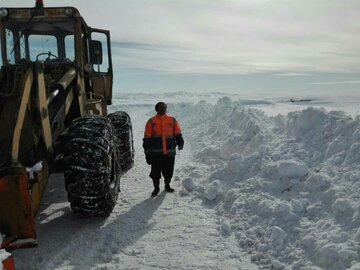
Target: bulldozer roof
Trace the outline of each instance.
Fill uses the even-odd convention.
[[[71,35],[74,31],[74,26],[75,22],[82,24],[86,30],[88,27],[86,23],[76,8],[67,6],[68,7],[49,7],[19,8],[0,8],[0,23],[13,29],[25,29],[28,34],[48,34],[56,32],[57,30]]]
[[[86,25],[86,24],[79,12],[75,7],[68,7],[45,7],[23,8],[0,8],[0,19],[2,23],[8,22],[28,24],[30,22],[53,22],[66,21],[70,22],[75,20],[79,20]],[[43,31],[44,29],[39,29],[39,31]],[[42,26],[45,28],[46,25]]]

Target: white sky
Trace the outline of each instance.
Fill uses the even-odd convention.
[[[67,5],[76,6],[90,26],[112,30],[114,62],[129,68],[140,69],[173,74],[243,75],[269,73],[290,77],[314,74],[358,74],[360,70],[360,1],[356,0],[242,0],[109,0],[100,1],[88,0],[68,1],[64,0],[45,0],[45,6],[62,6]],[[10,1],[0,0],[0,6],[33,6],[35,1],[14,0]],[[344,79],[344,81],[358,81],[358,77]],[[327,81],[334,82],[330,77]]]

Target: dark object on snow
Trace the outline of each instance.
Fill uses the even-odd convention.
[[[118,111],[108,115],[108,116],[112,123],[114,127],[116,136],[118,141],[117,152],[118,160],[119,158],[122,174],[123,174],[133,167],[134,163],[134,153],[133,136],[132,125],[130,117],[126,112],[122,111]]]
[[[291,98],[289,101],[293,103],[299,103],[306,102],[310,102],[313,100],[309,99],[300,99],[298,100]]]
[[[65,147],[64,159],[65,167],[65,183],[69,201],[73,211],[77,214],[88,216],[108,216],[114,207],[118,197],[120,182],[120,164],[117,154],[117,145],[115,131],[111,122],[108,118],[100,116],[93,115],[75,119],[71,125],[68,133],[69,139]]]

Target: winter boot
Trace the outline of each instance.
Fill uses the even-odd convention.
[[[170,178],[166,178],[164,179],[165,185],[165,191],[169,192],[171,193],[175,191],[174,189],[170,187],[171,178],[169,179]]]
[[[152,179],[153,181],[154,191],[153,189],[152,196],[156,196],[158,195],[160,190],[159,187],[160,179]]]
[[[159,187],[158,187],[154,188],[154,189],[151,195],[154,197],[158,195],[160,190]]]
[[[173,188],[171,188],[170,184],[165,184],[165,191],[166,191],[171,193],[175,191]]]

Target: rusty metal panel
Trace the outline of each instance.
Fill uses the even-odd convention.
[[[12,256],[10,256],[7,258],[3,261],[2,260],[2,265],[4,270],[15,270],[15,268],[14,261]]]
[[[0,231],[6,236],[3,245],[9,244],[14,241],[20,239],[36,239],[34,216],[29,191],[29,186],[27,173],[25,168],[21,166],[12,166],[14,167],[2,168],[0,171]]]

